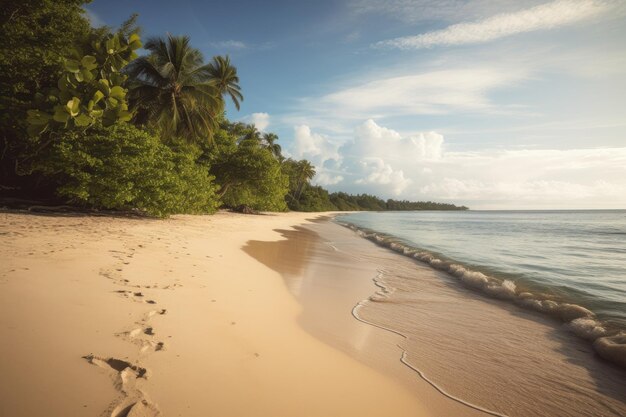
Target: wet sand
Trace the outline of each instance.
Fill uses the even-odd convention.
[[[0,212],[0,417],[76,416],[243,416],[431,416],[421,399],[400,380],[307,333],[297,321],[303,310],[287,288],[281,275],[241,250],[249,240],[272,242],[283,238],[275,229],[288,230],[316,216],[296,213],[267,216],[249,216],[223,213],[213,216],[179,216],[166,220],[76,216],[44,216]],[[373,330],[362,328],[361,341]],[[332,312],[324,320],[335,320]]]
[[[314,224],[298,227],[294,230],[277,230],[285,239],[272,242],[249,241],[244,250],[264,264],[282,274],[289,289],[303,307],[298,321],[306,331],[332,346],[345,352],[352,357],[400,382],[414,395],[422,401],[429,414],[436,416],[484,416],[485,414],[444,396],[400,361],[402,351],[397,344],[403,343],[403,338],[393,333],[360,321],[353,316],[353,309],[361,301],[367,299],[378,290],[372,279],[378,274],[376,262],[364,262],[349,252],[337,250],[333,242],[349,240],[351,247],[360,246],[366,251],[371,250],[369,242],[356,238],[353,232],[328,221],[319,221]]]
[[[421,399],[433,415],[447,415],[570,416],[618,416],[626,414],[626,374],[615,366],[596,357],[588,344],[577,338],[558,323],[504,302],[487,298],[467,289],[445,274],[362,239],[348,229],[327,223],[306,226],[298,232],[282,231],[287,240],[270,243],[250,242],[246,250],[283,275],[290,290],[304,306],[299,321],[308,332],[401,382]],[[444,397],[409,367],[420,371],[449,396],[489,412],[483,413]],[[351,308],[365,299],[355,314],[362,320],[400,333],[406,337],[354,321]],[[378,288],[371,279],[376,278]]]

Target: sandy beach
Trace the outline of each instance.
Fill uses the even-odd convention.
[[[0,417],[41,416],[275,416],[430,416],[434,407],[425,403],[435,392],[413,390],[394,375],[394,371],[385,372],[386,362],[371,367],[366,361],[313,336],[299,321],[303,307],[290,292],[280,272],[261,259],[277,255],[272,246],[255,245],[254,257],[249,252],[252,242],[278,242],[285,239],[278,230],[295,231],[294,227],[305,225],[318,216],[298,213],[258,216],[222,213],[212,216],[177,216],[167,220],[61,215],[53,216],[3,213],[1,222],[0,319]],[[350,305],[341,312],[334,312],[317,320],[334,320],[346,330],[367,326],[349,318]],[[374,351],[386,343],[394,345],[382,331],[370,328],[378,342],[369,344]],[[433,406],[457,406],[439,398]],[[285,259],[303,263],[288,251]],[[333,336],[335,340],[351,343],[348,337]],[[360,284],[363,295],[372,289]]]

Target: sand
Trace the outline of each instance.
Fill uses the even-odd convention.
[[[379,269],[385,262],[379,262],[385,255],[398,256],[375,246],[349,229],[327,221],[320,221],[298,227],[294,230],[279,230],[284,239],[271,242],[251,241],[244,247],[245,251],[266,265],[282,274],[289,289],[303,307],[298,319],[299,324],[309,333],[356,359],[404,384],[406,388],[420,399],[429,414],[437,416],[474,417],[489,415],[446,396],[401,361],[405,339],[398,334],[355,319],[356,314],[362,321],[362,314],[357,313],[358,305],[381,289],[374,284],[374,278],[379,275]],[[365,257],[359,254],[357,248],[371,256]],[[445,343],[446,335],[441,339]]]
[[[178,216],[165,220],[80,216],[49,216],[1,213],[0,222],[0,417],[77,416],[273,416],[424,416],[432,414],[422,395],[385,371],[311,334],[299,321],[303,307],[285,285],[282,274],[243,250],[252,241],[272,242],[284,239],[276,229],[290,230],[317,216],[297,213],[261,216],[222,213],[212,216]]]

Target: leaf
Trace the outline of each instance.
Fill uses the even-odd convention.
[[[63,77],[60,77],[57,83],[58,88],[62,91],[66,90],[70,87],[70,83],[69,82],[65,76],[61,76]]]
[[[141,41],[140,40],[136,40],[129,43],[128,48],[132,50],[136,50],[142,47],[143,45]]]
[[[140,41],[140,37],[137,33],[133,33],[129,36],[128,41],[130,43],[132,43],[136,41]]]
[[[74,117],[78,115],[80,111],[80,99],[76,97],[73,97],[72,99],[67,102],[66,106],[69,111],[70,115]]]
[[[121,86],[123,84],[127,77],[120,73],[116,72],[111,74],[109,78],[112,85],[117,85]]]
[[[118,113],[118,119],[119,121],[128,122],[130,121],[132,117],[132,113],[124,110]]]
[[[94,93],[93,97],[93,101],[95,105],[96,104],[104,97],[104,93],[102,91],[98,90]]]
[[[98,89],[105,95],[103,96],[107,96],[110,94],[110,90],[108,81],[105,79],[100,79],[98,82]]]
[[[125,91],[122,87],[118,86],[113,86],[115,87],[112,87],[110,92],[110,96],[119,100],[123,100],[125,97],[126,92]]]
[[[92,119],[87,115],[83,113],[83,114],[78,115],[74,120],[76,126],[82,127],[90,125],[92,123]]]
[[[88,82],[93,80],[94,79],[94,75],[93,74],[90,70],[83,68],[81,71],[81,72],[83,76],[84,80]]]
[[[72,73],[76,73],[78,72],[80,68],[79,67],[80,65],[78,61],[70,59],[65,59],[64,64],[65,69],[68,71]]]
[[[77,81],[80,82],[84,81],[84,79],[83,75],[81,71],[79,71],[74,74],[74,75]]]
[[[64,123],[67,122],[70,117],[69,113],[68,112],[65,107],[66,106],[57,105],[59,106],[55,106],[55,112],[52,119],[60,123]]]
[[[98,67],[97,62],[97,61],[95,57],[90,55],[87,55],[82,58],[81,63],[84,68],[90,71]]]
[[[112,107],[116,107],[118,103],[118,100],[112,97],[108,97],[110,98],[107,98],[107,101],[111,108]]]
[[[27,113],[27,119],[28,123],[32,125],[36,125],[40,126],[45,125],[50,121],[51,117],[51,116],[46,113],[42,112],[38,110],[28,110]]]
[[[105,44],[107,52],[107,53],[111,55],[112,54],[115,52],[113,38],[106,40]]]

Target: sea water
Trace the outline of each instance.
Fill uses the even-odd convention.
[[[359,306],[357,317],[404,335],[402,362],[420,373],[448,395],[497,415],[624,415],[626,409],[626,213],[617,211],[469,211],[368,212],[340,215],[336,221],[351,228],[359,235],[402,256],[403,261],[379,258],[380,272],[375,282],[382,289]],[[425,268],[435,271],[430,274],[419,273]]]

